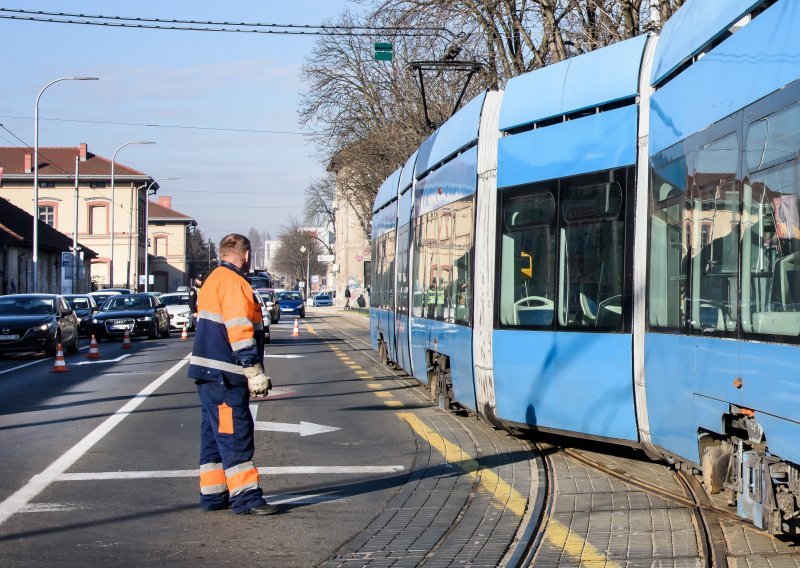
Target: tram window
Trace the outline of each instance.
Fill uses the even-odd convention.
[[[398,236],[397,273],[396,278],[397,283],[398,305],[397,310],[399,314],[408,315],[408,302],[409,298],[408,273],[409,225],[405,225],[398,230]]]
[[[744,331],[751,333],[800,337],[800,207],[798,202],[800,191],[800,164],[795,160],[779,167],[754,175],[744,189],[744,209],[742,267],[743,278],[742,291],[742,321]]]
[[[622,301],[624,273],[624,254],[625,230],[622,209],[624,169],[593,175],[589,186],[585,175],[572,180],[562,181],[562,212],[563,222],[560,229],[559,274],[559,325],[571,328],[599,328],[609,330],[621,329],[623,324]]]
[[[747,134],[746,155],[747,167],[750,172],[755,172],[786,161],[796,158],[800,147],[800,104],[795,104],[753,123],[750,127]]]
[[[654,328],[680,329],[685,321],[685,303],[686,299],[689,244],[691,232],[683,230],[687,223],[684,195],[686,190],[687,170],[687,158],[683,156],[662,166],[654,168],[651,173],[653,197],[650,222],[650,233],[648,258],[648,303],[649,325]]]
[[[698,149],[694,177],[696,188],[691,199],[691,216],[692,232],[690,244],[692,269],[691,303],[690,326],[695,330],[702,332],[734,332],[737,326],[738,314],[738,282],[740,207],[738,185],[735,179],[738,167],[739,151],[738,136],[732,133]]]
[[[555,200],[554,181],[532,187],[522,195],[508,199],[503,206],[503,224],[501,241],[500,324],[514,326],[552,327],[554,319],[555,291]],[[511,190],[516,194],[521,190]]]

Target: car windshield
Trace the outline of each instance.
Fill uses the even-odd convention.
[[[52,298],[31,298],[10,297],[6,298],[0,298],[0,315],[47,315],[55,313],[55,304]]]
[[[298,301],[302,301],[302,298],[299,292],[284,292],[278,295],[278,299],[281,300]]]
[[[104,304],[102,310],[105,311],[125,311],[146,309],[152,307],[153,298],[149,297],[137,297],[128,295],[111,298]]]
[[[81,310],[86,310],[90,309],[89,299],[85,298],[78,297],[76,298],[66,298],[68,303],[72,309]]]
[[[95,301],[96,301],[98,305],[102,305],[107,299],[114,296],[118,295],[120,294],[94,294]]]
[[[168,306],[175,305],[189,305],[189,295],[178,295],[176,296],[161,296],[160,299],[162,303]]]
[[[330,296],[327,294],[321,293],[316,296],[316,299],[330,299]]]

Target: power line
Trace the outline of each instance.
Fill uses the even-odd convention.
[[[444,28],[415,28],[352,26],[334,26],[312,25],[211,22],[197,22],[190,20],[172,20],[116,17],[110,16],[86,16],[79,14],[31,11],[0,8],[0,19],[120,28],[150,29],[176,31],[202,31],[206,32],[284,35],[372,37],[377,35],[399,37],[438,37],[445,33],[452,37],[453,34]]]
[[[288,131],[257,129],[214,127],[186,125],[166,124],[140,123],[74,119],[46,118],[40,117],[39,120],[62,122],[97,124],[105,124],[119,126],[128,126],[179,129],[233,132],[247,133],[268,134],[302,135],[305,133],[298,131]],[[0,115],[0,118],[23,119],[32,120],[35,118],[28,116],[4,115]]]

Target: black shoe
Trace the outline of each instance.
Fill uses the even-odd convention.
[[[277,514],[281,510],[278,506],[265,503],[266,504],[256,506],[250,509],[243,514],[245,514],[262,516],[267,515]]]

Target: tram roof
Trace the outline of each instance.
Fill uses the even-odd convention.
[[[407,187],[412,183],[414,175],[415,165],[418,153],[416,150],[409,158],[403,166],[399,182],[398,193],[402,192]]]
[[[391,201],[397,198],[398,181],[399,181],[401,169],[398,168],[382,183],[377,193],[374,203],[373,212],[377,211]]]
[[[699,53],[702,48],[727,31],[746,14],[764,0],[688,0],[664,25],[656,49],[651,77],[651,84],[656,85],[691,58]]]
[[[476,141],[478,137],[480,119],[485,93],[485,91],[468,102],[457,112],[424,141],[418,151],[415,172],[416,177],[419,178],[445,160]]]
[[[506,131],[562,115],[623,100],[638,95],[639,70],[647,36],[642,35],[512,78],[507,84],[500,114],[500,130]]]

